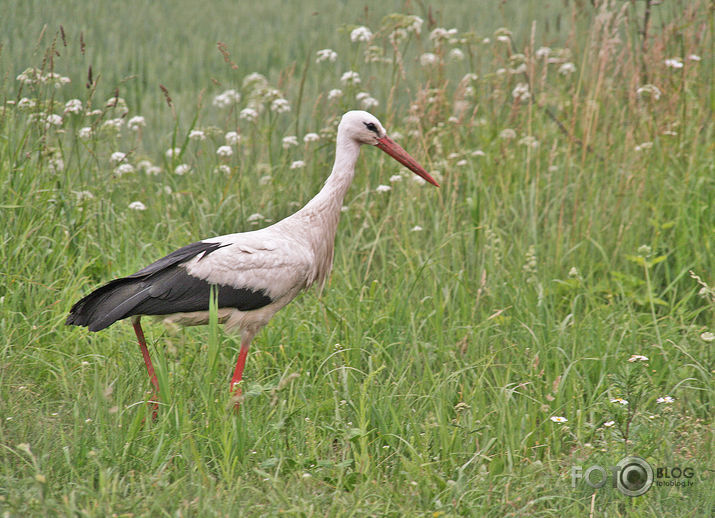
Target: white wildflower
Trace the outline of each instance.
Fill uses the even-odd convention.
[[[140,201],[134,201],[129,204],[129,209],[133,210],[142,211],[146,210],[146,206]]]
[[[418,16],[414,15],[409,15],[410,22],[408,26],[407,24],[406,30],[413,32],[418,35],[421,33],[421,29],[424,22],[424,20]]]
[[[261,96],[263,100],[267,101],[271,101],[278,98],[281,98],[282,96],[281,92],[277,88],[267,87],[258,92]]]
[[[35,107],[36,106],[36,102],[34,99],[30,99],[26,97],[22,97],[19,102],[18,100],[17,107],[20,109],[30,109]]]
[[[331,89],[328,93],[328,98],[329,100],[333,100],[338,98],[342,96],[343,94],[342,90],[338,89]]]
[[[391,189],[391,187],[387,185],[378,185],[378,186],[375,190],[376,192],[381,193],[389,192]]]
[[[568,421],[568,419],[564,417],[560,416],[551,416],[550,418],[552,422],[560,423],[564,423]]]
[[[109,119],[103,122],[102,124],[102,128],[107,128],[113,130],[120,130],[124,123],[124,120],[121,118],[112,118],[114,119]]]
[[[265,220],[265,217],[259,213],[254,213],[249,216],[248,215],[247,221],[250,222],[257,222],[263,220]]]
[[[361,81],[360,77],[358,73],[354,71],[348,71],[343,73],[340,80],[342,83],[347,85],[351,84],[355,85],[360,83]]]
[[[456,48],[452,48],[448,54],[448,59],[452,61],[461,61],[465,58],[464,53],[461,49]]]
[[[78,130],[78,137],[83,140],[87,140],[91,137],[93,132],[91,127],[83,127]]]
[[[117,164],[124,161],[126,157],[126,154],[122,152],[117,151],[117,152],[112,153],[110,157],[110,161],[114,164]]]
[[[173,148],[171,148],[166,151],[165,154],[166,157],[169,158],[177,157],[181,152],[181,148],[177,147]]]
[[[701,333],[700,338],[704,341],[708,342],[712,342],[715,338],[715,334],[709,331],[708,331]]]
[[[316,133],[311,132],[304,135],[303,140],[306,143],[315,142],[319,140],[320,138],[318,134]]]
[[[271,106],[271,111],[278,113],[282,113],[289,112],[291,109],[289,103],[285,98],[279,98],[272,101]]]
[[[455,163],[456,166],[461,167],[468,165],[468,161],[465,159],[461,159]]]
[[[635,91],[639,97],[646,97],[650,98],[654,100],[659,100],[661,96],[661,92],[657,86],[651,84],[647,84],[640,87]]]
[[[478,149],[471,152],[472,157],[473,156],[486,156],[486,153],[483,151]]]
[[[412,232],[419,232],[423,230],[422,226],[416,225],[409,230]]]
[[[295,169],[299,169],[304,167],[305,166],[305,162],[301,160],[296,160],[298,161],[293,161],[290,166],[291,171],[292,170]]]
[[[612,427],[615,423],[615,421],[614,420],[610,420],[603,423],[603,426],[609,428],[607,427]]]
[[[258,116],[258,111],[252,108],[246,108],[241,110],[239,114],[239,118],[247,121],[252,122],[256,120]]]
[[[396,175],[392,175],[389,179],[390,183],[394,183],[401,182],[403,178],[401,175],[397,174]]]
[[[317,51],[317,55],[316,64],[324,61],[335,62],[338,56],[336,52],[331,49],[324,49]]]
[[[506,128],[500,132],[499,137],[503,139],[512,139],[516,138],[516,131],[510,128]]]
[[[55,157],[50,160],[48,166],[49,164],[50,171],[56,173],[60,172],[64,170],[64,163],[62,158],[60,157]]]
[[[690,54],[688,57],[688,60],[693,61],[700,62],[702,58],[698,55],[694,54]]]
[[[234,104],[240,103],[241,96],[237,91],[233,89],[229,89],[214,97],[212,104],[219,108],[225,108],[229,107]]]
[[[139,131],[139,129],[146,126],[146,122],[144,116],[134,116],[129,119],[127,123],[127,128],[132,131]]]
[[[242,138],[240,134],[238,132],[234,131],[230,131],[225,134],[225,140],[227,145],[236,145],[240,142]]]
[[[643,355],[636,354],[632,354],[630,358],[627,361],[632,363],[642,361],[644,362],[649,360],[649,358]]]
[[[224,145],[217,148],[216,152],[219,157],[227,158],[233,155],[233,151],[231,147],[227,145]]]
[[[40,82],[42,77],[40,71],[35,68],[27,68],[20,74],[15,78],[22,83],[26,84],[30,84]]]
[[[360,26],[352,30],[350,34],[350,38],[352,42],[366,42],[370,41],[373,35],[370,29],[364,26]]]
[[[425,67],[434,65],[438,62],[438,58],[436,54],[428,52],[427,53],[423,53],[420,57],[420,62],[421,66]]]
[[[191,171],[191,166],[187,164],[180,164],[175,168],[174,173],[177,175],[183,175]]]
[[[640,144],[635,146],[634,149],[637,153],[638,152],[645,150],[651,149],[653,145],[653,142],[644,142]]]
[[[50,114],[46,117],[45,121],[45,125],[46,127],[55,126],[61,126],[63,122],[63,120],[61,116],[56,114]]]
[[[200,130],[191,130],[188,136],[189,140],[195,140],[202,141],[206,139],[206,135],[204,131]]]
[[[676,400],[672,397],[667,395],[666,396],[657,398],[656,403],[660,404],[664,403],[669,404],[669,403],[673,403]]]
[[[246,89],[256,90],[265,87],[268,83],[266,78],[261,73],[254,72],[244,77],[242,84],[243,88]]]
[[[539,144],[539,141],[534,137],[530,135],[528,135],[523,137],[517,142],[521,145],[522,145],[533,148],[534,149],[538,148]]]
[[[551,48],[544,46],[543,46],[536,50],[535,55],[536,59],[547,58],[551,53]]]
[[[674,57],[676,58],[672,58],[666,59],[664,63],[665,63],[666,67],[677,69],[683,68],[683,63],[681,59],[682,58]]]
[[[231,173],[231,169],[228,165],[224,164],[222,164],[218,166],[215,171],[218,172],[225,174],[229,174]]]
[[[612,402],[610,403],[619,404],[624,406],[628,405],[628,401],[622,398],[614,398],[610,400]]]
[[[81,202],[81,201],[94,198],[94,196],[90,191],[84,190],[82,191],[75,191],[74,193],[77,197],[77,201]]]
[[[513,88],[512,94],[513,98],[517,101],[524,101],[529,99],[531,95],[529,91],[529,85],[526,83],[518,83],[514,89]]]
[[[437,44],[439,44],[443,41],[452,39],[456,36],[458,32],[456,28],[449,29],[441,28],[437,27],[430,34],[429,39],[433,41]]]
[[[118,176],[125,174],[134,172],[134,168],[131,164],[127,163],[124,163],[119,165],[114,169],[114,173]]]
[[[360,102],[363,109],[368,110],[375,107],[379,106],[379,101],[371,96],[366,92],[361,92],[356,95],[356,99]]]
[[[71,99],[65,103],[64,113],[73,113],[77,114],[81,112],[83,108],[82,101],[78,99]]]
[[[561,65],[558,70],[558,73],[562,75],[568,75],[575,72],[576,70],[576,66],[572,63],[570,62],[566,62]]]
[[[298,141],[296,136],[287,136],[282,139],[282,147],[285,149],[298,145]]]

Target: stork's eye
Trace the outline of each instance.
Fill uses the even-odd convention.
[[[375,124],[371,122],[369,123],[364,123],[366,127],[368,130],[378,134],[378,130]]]

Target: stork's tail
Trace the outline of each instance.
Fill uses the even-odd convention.
[[[113,281],[101,287],[79,300],[71,309],[65,323],[67,325],[86,326],[89,330],[94,332],[104,329],[119,320],[131,315],[134,308],[149,297],[148,291],[141,279],[131,278],[121,278]]]

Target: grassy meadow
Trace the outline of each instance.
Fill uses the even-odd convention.
[[[3,6],[0,30],[0,516],[397,516],[710,516],[715,504],[713,477],[713,346],[715,335],[713,8],[707,1],[442,2],[283,2],[267,0],[248,8],[241,2],[42,2],[35,0]],[[339,225],[333,274],[323,293],[311,289],[278,314],[254,340],[244,376],[244,401],[238,414],[231,411],[228,384],[240,343],[217,325],[172,330],[145,318],[145,330],[163,394],[157,421],[146,419],[150,385],[131,326],[122,321],[97,334],[63,324],[71,305],[90,290],[198,239],[263,227],[296,211],[319,190],[332,165],[336,125],[343,112],[365,108],[380,118],[390,134],[440,181],[441,189],[425,185],[377,150],[364,147]],[[580,479],[572,488],[572,466],[613,466],[626,455],[639,455],[655,467],[692,468],[691,487],[654,486],[643,496],[627,497],[609,483],[595,490]]]

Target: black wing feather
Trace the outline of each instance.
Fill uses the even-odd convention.
[[[183,247],[129,276],[111,281],[83,298],[72,307],[66,321],[67,325],[87,326],[90,331],[98,331],[107,327],[116,321],[135,315],[166,315],[176,313],[208,310],[211,284],[205,280],[191,276],[181,264],[198,255],[203,254],[200,260],[212,252],[227,244],[197,242]],[[218,285],[218,308],[236,308],[243,311],[255,310],[269,304],[273,301],[261,290],[256,291],[249,289]]]

